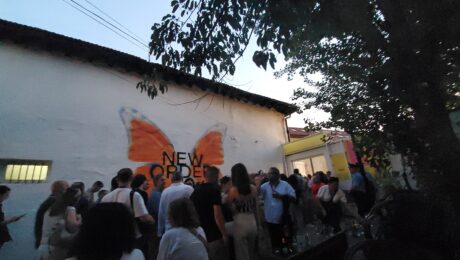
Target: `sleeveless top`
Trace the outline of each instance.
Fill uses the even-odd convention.
[[[65,214],[62,214],[54,216],[50,216],[50,209],[47,210],[44,216],[42,230],[42,234],[41,245],[48,245],[49,240],[50,236],[58,223],[58,222],[63,225],[65,224],[65,218],[69,211],[76,211],[76,208],[72,206],[67,206]]]
[[[5,225],[0,225],[0,246],[4,243],[10,241],[11,239],[10,233],[9,233],[8,229],[7,224],[3,224]],[[2,205],[0,202],[0,222],[3,222],[5,219],[4,213],[2,210]]]
[[[238,196],[233,202],[233,207],[236,214],[239,213],[252,213],[256,211],[256,197],[251,194],[246,194],[248,195],[238,195]]]

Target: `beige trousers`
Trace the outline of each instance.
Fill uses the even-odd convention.
[[[226,223],[226,229],[229,234],[234,237],[235,256],[236,260],[254,260],[257,256],[256,252],[257,228],[255,217],[253,213],[239,213],[234,216],[234,221]]]

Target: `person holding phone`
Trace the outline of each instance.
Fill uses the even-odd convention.
[[[267,225],[271,240],[273,252],[277,255],[279,254],[282,246],[283,231],[283,227],[286,221],[282,218],[286,215],[284,209],[284,201],[294,200],[296,197],[295,190],[286,182],[280,179],[280,171],[275,167],[271,167],[268,173],[269,181],[260,186],[260,190],[264,203],[264,209],[266,225]]]
[[[11,189],[7,186],[4,185],[0,185],[0,249],[3,245],[3,244],[7,242],[12,240],[10,235],[8,229],[7,225],[18,221],[23,217],[25,216],[25,214],[18,216],[14,216],[9,218],[5,218],[5,215],[2,209],[3,203],[5,201],[9,198],[10,193]]]

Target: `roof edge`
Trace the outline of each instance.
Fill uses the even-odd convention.
[[[65,56],[71,58],[79,58],[92,63],[103,63],[110,67],[115,67],[120,68],[128,72],[133,72],[142,75],[150,74],[153,71],[159,72],[164,80],[188,87],[196,86],[204,91],[212,92],[245,103],[250,103],[275,110],[285,115],[289,115],[299,110],[297,106],[281,101],[245,91],[229,85],[193,75],[168,67],[158,64],[149,62],[136,56],[88,42],[40,29],[0,19],[0,41],[9,41],[14,44],[33,48],[52,53],[61,53]]]

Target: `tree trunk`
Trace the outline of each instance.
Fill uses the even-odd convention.
[[[460,142],[454,134],[446,107],[447,103],[447,96],[445,82],[445,62],[441,58],[439,47],[439,42],[443,40],[441,31],[446,30],[445,25],[439,24],[432,24],[432,28],[426,28],[422,31],[423,37],[415,34],[416,25],[408,17],[409,9],[414,7],[407,2],[395,0],[381,0],[377,2],[386,20],[386,25],[389,35],[389,44],[386,50],[391,58],[392,76],[390,86],[393,95],[398,97],[402,103],[407,105],[413,109],[415,116],[414,134],[419,143],[411,144],[411,152],[415,152],[416,172],[417,181],[425,190],[429,191],[431,197],[450,203],[460,220],[460,198],[458,190],[460,183]],[[419,48],[419,53],[415,52],[413,48]],[[448,21],[447,16],[444,20]]]
[[[447,112],[444,115],[431,112],[420,113],[416,111],[416,133],[421,143],[419,147],[416,151],[417,155],[416,159],[418,167],[418,180],[424,188],[434,191],[440,198],[444,200],[449,196],[452,201],[456,200],[460,202],[459,190],[460,184],[460,143],[454,133]]]
[[[418,183],[422,190],[427,192],[428,196],[444,209],[446,214],[446,223],[439,223],[439,227],[445,235],[442,238],[447,245],[459,254],[459,249],[454,247],[460,242],[460,180],[460,143],[453,131],[449,117],[448,112],[444,106],[437,105],[440,96],[427,95],[426,93],[420,96],[421,105],[417,107],[415,111],[416,119],[416,127],[415,132],[420,141],[420,145],[416,152],[416,175]]]

